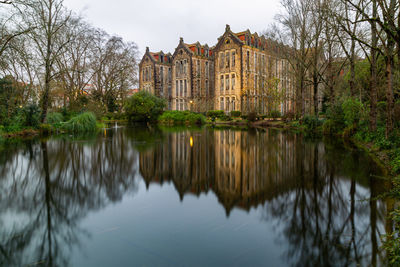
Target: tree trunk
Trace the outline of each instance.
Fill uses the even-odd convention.
[[[355,83],[355,42],[356,42],[353,38],[351,42],[350,61],[350,79],[349,83],[351,96],[354,98],[356,96]]]
[[[371,64],[370,69],[371,73],[370,86],[370,131],[376,131],[377,125],[377,70],[376,61],[377,61],[376,57],[377,37],[377,27],[376,22],[371,22],[371,46],[372,44],[371,53]],[[373,0],[373,17],[377,17],[377,7],[376,0]]]
[[[386,58],[386,65],[387,85],[386,92],[387,110],[386,131],[386,137],[387,139],[392,132],[393,130],[394,103],[393,85],[394,79],[393,80],[394,63],[394,56],[393,54],[394,44],[390,39],[388,42],[388,54]]]

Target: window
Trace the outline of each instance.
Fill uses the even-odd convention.
[[[200,68],[200,63],[201,65],[200,60],[197,60],[197,73],[200,78],[201,73]]]
[[[172,79],[172,72],[170,67],[168,70],[168,81],[169,83]]]
[[[226,99],[226,111],[230,111],[230,108],[229,110],[230,106],[230,99],[228,96]]]
[[[220,99],[220,110],[224,110],[224,99],[222,96]]]
[[[258,87],[258,76],[256,75],[254,75],[254,89],[257,89]]]
[[[226,61],[226,68],[229,68],[230,66],[230,52],[226,52],[226,57],[225,55]]]
[[[177,61],[175,65],[175,68],[176,76],[179,76],[180,72],[179,74],[179,62]]]
[[[254,53],[254,69],[256,72],[257,68],[257,55],[255,51]]]
[[[225,89],[227,90],[231,89],[229,87],[229,74],[228,74],[226,75],[225,76]]]
[[[184,96],[187,96],[187,80],[184,80]]]
[[[176,82],[176,88],[175,89],[176,93],[176,97],[178,97],[179,87],[179,83],[177,79]]]
[[[246,58],[247,70],[251,69],[250,68],[250,53],[251,52],[247,51],[247,60]]]
[[[220,54],[220,68],[221,70],[224,66],[224,54],[222,51]]]
[[[162,85],[163,83],[163,82],[164,78],[163,80],[164,74],[163,68],[161,65],[160,70],[160,81]]]
[[[232,57],[232,61],[231,66],[234,67],[235,67],[235,51],[232,51],[231,53]]]
[[[179,101],[180,100],[176,99],[176,105],[175,109],[178,110],[179,110]]]
[[[221,75],[220,78],[220,90],[223,91],[224,89],[224,75]]]
[[[187,60],[184,60],[184,65],[183,70],[184,74],[187,74],[187,66],[188,68]]]
[[[232,98],[232,108],[231,106],[232,110],[235,110],[235,98]]]
[[[180,80],[180,96],[184,95],[183,94],[183,80]]]
[[[209,76],[209,68],[208,61],[206,61],[205,64],[205,73],[207,79]]]
[[[235,74],[232,74],[231,77],[231,90],[234,90],[235,88]]]
[[[208,94],[209,86],[208,81],[207,79],[205,82],[205,89],[207,96]]]

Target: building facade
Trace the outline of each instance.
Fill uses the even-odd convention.
[[[140,64],[140,90],[148,91],[158,96],[167,98],[169,102],[169,109],[176,110],[190,110],[200,112],[216,109],[228,112],[234,111],[251,112],[256,112],[260,114],[265,114],[271,111],[279,111],[283,114],[289,111],[293,111],[294,106],[293,95],[293,81],[288,62],[279,51],[278,46],[273,42],[264,38],[263,36],[259,37],[257,33],[252,34],[249,30],[237,33],[232,32],[228,24],[225,31],[213,48],[199,43],[187,44],[181,38],[173,55],[169,55],[166,62],[161,60],[162,52],[152,53],[147,50]],[[162,84],[158,78],[162,66],[168,68],[170,76],[167,85],[172,89],[166,93],[162,94]]]

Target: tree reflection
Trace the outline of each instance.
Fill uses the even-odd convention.
[[[199,194],[210,190],[214,192],[225,209],[228,217],[234,208],[248,210],[262,206],[262,220],[273,221],[283,235],[276,242],[286,244],[287,250],[282,256],[291,266],[321,266],[376,265],[383,261],[379,252],[379,237],[384,227],[385,212],[384,203],[373,198],[382,192],[385,186],[382,181],[373,179],[368,175],[380,172],[369,158],[355,151],[347,150],[328,141],[324,142],[310,140],[295,134],[261,130],[241,131],[228,130],[216,131],[205,129],[199,132],[188,131],[166,134],[163,142],[140,154],[140,171],[147,185],[153,182],[162,183],[172,181],[182,200],[185,194]]]
[[[44,266],[68,266],[68,254],[73,246],[79,246],[79,241],[82,235],[89,235],[83,229],[79,229],[78,225],[80,220],[85,217],[88,211],[100,209],[109,203],[121,200],[124,194],[137,191],[137,182],[135,178],[137,167],[137,152],[130,147],[125,135],[122,131],[118,132],[109,131],[107,138],[100,138],[88,143],[84,141],[70,141],[65,139],[35,142],[14,150],[8,150],[7,161],[3,161],[0,167],[0,223],[1,229],[0,264],[7,266],[39,265]]]

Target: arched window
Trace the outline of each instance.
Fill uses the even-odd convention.
[[[234,90],[235,88],[235,74],[232,74],[231,77],[231,90]]]
[[[220,110],[224,110],[224,97],[221,97],[220,100]]]

